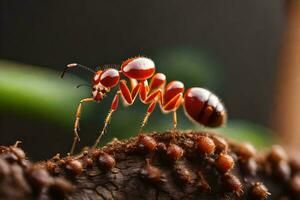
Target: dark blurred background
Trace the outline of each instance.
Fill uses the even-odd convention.
[[[2,0],[0,14],[1,25],[0,40],[0,144],[11,144],[18,139],[23,140],[25,148],[33,159],[46,158],[58,152],[66,153],[70,147],[76,108],[81,98],[90,96],[90,88],[74,88],[77,84],[90,82],[91,75],[81,70],[75,70],[66,75],[66,80],[60,80],[60,73],[69,62],[77,62],[92,67],[108,64],[119,64],[127,58],[138,55],[146,55],[154,60],[158,71],[165,73],[169,81],[175,79],[183,81],[187,87],[196,86],[208,88],[216,93],[224,101],[228,110],[230,122],[224,132],[236,132],[235,136],[243,137],[242,132],[261,136],[253,136],[256,140],[269,134],[277,134],[270,130],[274,105],[274,95],[278,62],[285,22],[285,2],[281,0],[262,0],[190,1],[103,1],[99,0],[81,1],[49,1],[28,0],[24,1]],[[146,109],[140,102],[128,108],[123,107],[114,115],[104,142],[114,137],[125,138],[136,134]],[[113,93],[101,105],[90,104],[84,107],[81,124],[81,145],[89,145],[93,143],[107,113]],[[150,119],[146,130],[160,130],[172,128],[171,115],[163,115],[157,108],[154,117]],[[202,129],[189,122],[181,110],[178,128],[187,129]],[[268,143],[267,139],[263,138],[259,144]]]

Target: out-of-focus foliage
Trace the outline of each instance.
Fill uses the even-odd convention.
[[[77,89],[75,84],[80,82],[80,80],[74,76],[68,76],[63,79],[60,78],[60,72],[28,65],[8,61],[0,60],[0,113],[20,114],[25,115],[30,118],[45,118],[45,120],[52,120],[67,126],[71,125],[72,121],[74,118],[73,114],[78,103],[78,99],[87,94],[87,91]]]

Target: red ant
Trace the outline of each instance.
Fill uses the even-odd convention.
[[[140,132],[145,125],[158,102],[162,111],[165,113],[173,112],[173,126],[175,131],[177,124],[177,117],[176,110],[182,105],[184,106],[186,114],[191,120],[209,127],[215,127],[220,126],[226,122],[227,116],[224,106],[217,96],[205,89],[197,87],[189,88],[184,95],[184,84],[179,81],[172,81],[165,86],[166,82],[166,76],[160,72],[155,74],[155,64],[151,59],[140,56],[128,59],[121,64],[121,68],[119,71],[113,68],[95,71],[85,66],[75,63],[67,65],[66,69],[63,72],[61,77],[63,77],[66,71],[71,68],[79,67],[88,70],[94,74],[92,81],[92,97],[88,98],[82,99],[77,109],[76,118],[74,126],[74,138],[70,153],[71,154],[74,152],[75,146],[79,139],[78,130],[82,107],[83,102],[101,102],[108,92],[113,88],[117,86],[119,88],[115,95],[111,105],[111,108],[105,120],[104,126],[95,143],[94,148],[98,145],[100,140],[104,133],[113,113],[117,110],[120,96],[122,97],[125,104],[132,105],[139,93],[141,101],[145,104],[149,104],[147,111],[142,123]],[[120,74],[122,74],[129,79],[131,87],[129,88],[125,79],[120,80]],[[151,78],[150,85],[148,85],[147,79]]]

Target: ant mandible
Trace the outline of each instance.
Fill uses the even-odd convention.
[[[62,78],[68,69],[77,67],[85,69],[93,73],[92,86],[92,98],[85,98],[80,101],[76,114],[76,119],[74,125],[74,136],[70,154],[73,154],[76,144],[80,139],[78,134],[79,122],[81,116],[82,104],[88,102],[101,102],[108,92],[113,88],[117,86],[119,87],[112,101],[110,110],[105,120],[103,128],[95,142],[93,148],[97,146],[109,123],[113,113],[117,110],[120,96],[121,96],[125,104],[132,105],[139,93],[140,100],[145,104],[149,104],[146,114],[142,122],[140,130],[141,131],[147,122],[157,103],[159,103],[161,110],[165,113],[173,112],[173,128],[176,129],[177,123],[177,116],[176,112],[179,107],[183,105],[186,115],[193,121],[209,127],[218,127],[225,123],[227,118],[227,113],[222,103],[217,96],[204,88],[196,87],[190,88],[184,93],[184,84],[179,81],[172,81],[165,86],[166,82],[166,76],[160,72],[155,74],[155,63],[150,59],[145,57],[140,56],[128,59],[121,64],[120,70],[109,68],[102,70],[94,70],[85,66],[76,63],[68,64],[61,76]],[[120,80],[120,74],[121,74],[128,78],[131,86],[129,88],[125,79]],[[148,85],[147,79],[151,78],[150,85]]]

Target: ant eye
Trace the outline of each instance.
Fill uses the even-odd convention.
[[[100,83],[104,86],[110,88],[111,88],[117,85],[119,81],[120,77],[119,72],[115,69],[108,69],[104,71],[100,76]]]

